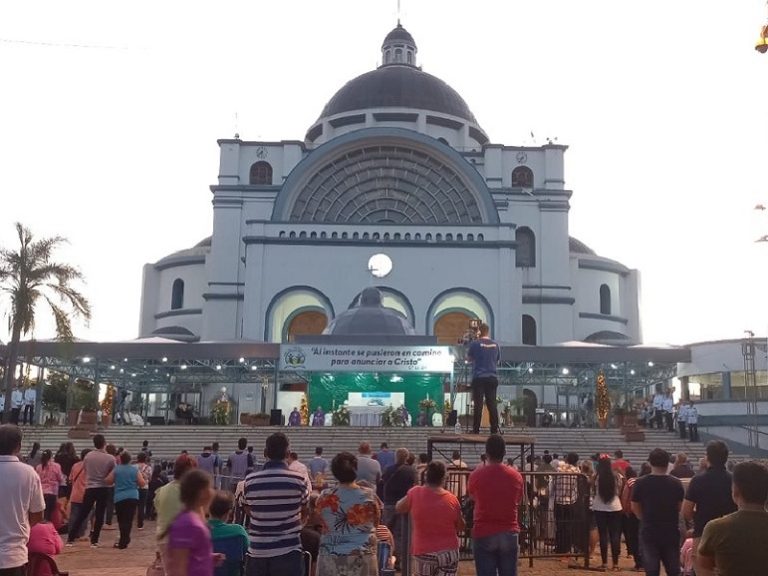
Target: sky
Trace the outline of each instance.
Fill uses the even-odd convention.
[[[618,0],[477,0],[402,0],[401,22],[415,36],[422,69],[445,80],[462,95],[493,142],[514,145],[544,144],[549,136],[570,147],[566,155],[566,188],[573,190],[569,232],[600,253],[641,271],[641,314],[645,342],[679,344],[741,336],[747,328],[764,335],[768,330],[768,244],[753,241],[768,232],[768,214],[752,207],[766,203],[768,57],[753,50],[767,11],[762,0],[650,0],[641,3]],[[76,325],[76,337],[97,340],[125,340],[137,337],[143,265],[196,243],[212,233],[211,186],[218,174],[218,139],[239,135],[245,140],[301,140],[327,101],[347,81],[379,64],[381,40],[397,21],[397,0],[162,2],[0,2],[0,246],[14,246],[13,222],[20,221],[41,236],[60,234],[70,241],[58,256],[82,269],[94,314],[89,326]],[[54,324],[42,313],[33,336],[51,338]],[[0,313],[7,314],[7,302],[0,302]],[[0,339],[8,338],[2,320]]]

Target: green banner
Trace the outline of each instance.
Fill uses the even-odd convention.
[[[416,423],[419,412],[419,402],[428,397],[436,402],[436,412],[443,413],[443,375],[437,374],[413,373],[394,374],[388,373],[312,373],[309,384],[309,397],[310,413],[321,405],[324,411],[330,412],[334,406],[338,407],[346,401],[350,392],[401,392],[405,394],[405,405],[411,416],[412,422]]]

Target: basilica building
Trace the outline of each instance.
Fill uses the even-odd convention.
[[[488,323],[496,340],[509,345],[552,345],[576,341],[624,345],[641,343],[638,272],[598,254],[569,234],[569,209],[574,193],[566,187],[565,164],[567,146],[551,143],[539,147],[493,143],[464,100],[452,87],[419,67],[417,43],[400,23],[383,40],[380,66],[347,82],[332,96],[301,140],[263,141],[221,139],[218,182],[212,185],[213,227],[211,237],[145,266],[139,337],[159,336],[185,341],[234,341],[291,342],[296,336],[320,334],[342,313],[359,305],[361,290],[375,285],[381,293],[384,306],[397,312],[413,334],[433,337],[438,343],[455,344],[475,317]]]

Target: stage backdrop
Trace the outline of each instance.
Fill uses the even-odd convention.
[[[340,373],[328,374],[312,373],[309,385],[309,395],[310,411],[314,411],[320,405],[327,414],[333,409],[334,403],[337,408],[346,401],[350,392],[402,392],[405,396],[405,405],[411,416],[412,422],[416,423],[419,410],[419,402],[428,396],[436,402],[436,412],[442,412],[443,395],[443,375],[422,373],[385,374],[373,373]]]

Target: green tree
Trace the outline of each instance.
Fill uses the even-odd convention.
[[[67,407],[67,397],[69,381],[69,377],[64,374],[51,372],[48,377],[42,388],[42,406],[44,410],[48,412],[52,419],[57,413],[66,411]]]
[[[5,410],[6,422],[11,408],[11,398],[21,336],[27,334],[34,328],[38,303],[44,302],[54,317],[57,337],[63,341],[72,340],[72,319],[80,318],[87,322],[91,316],[91,309],[87,298],[72,286],[74,282],[82,281],[83,277],[79,270],[68,264],[53,261],[54,252],[67,240],[59,236],[35,239],[31,231],[18,222],[15,226],[19,244],[15,249],[0,248],[0,292],[7,296],[10,306],[8,320],[11,337],[8,347],[7,369],[4,376]]]

